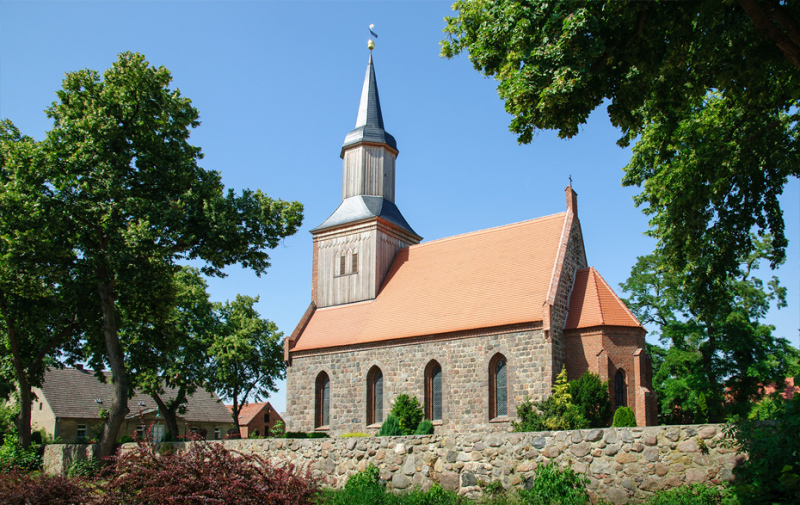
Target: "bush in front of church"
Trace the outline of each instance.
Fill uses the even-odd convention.
[[[399,422],[396,416],[390,414],[382,424],[378,436],[402,436],[403,433],[400,427]]]
[[[397,397],[392,408],[390,416],[395,416],[399,424],[402,435],[410,435],[414,434],[424,416],[422,408],[417,398],[406,394],[400,394]]]
[[[434,432],[434,426],[432,422],[428,419],[424,419],[424,420],[420,422],[414,434],[415,435],[432,435]]]
[[[553,387],[551,396],[541,402],[534,402],[528,398],[517,407],[517,421],[512,421],[513,430],[517,432],[542,431],[556,431],[589,428],[589,423],[583,415],[579,406],[573,403],[565,367],[559,374]]]
[[[601,428],[608,427],[612,420],[613,408],[609,398],[609,394],[608,381],[602,381],[598,375],[590,372],[587,372],[579,378],[569,382],[569,391],[572,403],[578,406],[583,416],[589,423],[589,428]]]
[[[634,413],[630,407],[620,407],[615,411],[612,427],[636,427],[637,425]]]

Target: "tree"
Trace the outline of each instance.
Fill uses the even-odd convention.
[[[446,18],[448,39],[442,42],[442,56],[452,57],[466,50],[476,70],[499,81],[498,92],[512,118],[510,130],[518,134],[519,143],[530,143],[538,130],[555,129],[562,138],[575,136],[592,111],[605,102],[611,122],[622,130],[621,147],[637,141],[622,183],[644,188],[635,200],[651,218],[649,233],[658,239],[659,262],[677,275],[683,273],[684,289],[691,293],[689,304],[697,312],[726,290],[727,277],[738,269],[738,259],[754,251],[751,229],[774,236],[769,260],[774,268],[785,256],[784,223],[778,199],[790,176],[800,176],[800,152],[798,140],[800,3],[769,0],[659,2],[478,0],[455,2],[456,17]]]
[[[772,237],[766,236],[763,240],[753,236],[754,252],[740,258],[737,270],[728,279],[725,290],[710,303],[696,310],[689,293],[684,290],[686,273],[678,275],[662,267],[656,254],[638,258],[629,278],[621,287],[630,297],[624,301],[643,324],[655,324],[662,343],[668,347],[665,351],[654,348],[654,385],[659,399],[661,419],[670,422],[695,422],[710,417],[717,421],[729,414],[745,415],[762,394],[762,384],[783,382],[798,351],[785,340],[772,335],[774,328],[760,322],[774,302],[779,308],[785,306],[785,290],[774,276],[766,282],[754,276],[761,262],[771,257]]]
[[[100,442],[102,455],[110,455],[120,427],[129,411],[127,401],[130,386],[119,329],[128,321],[120,320],[120,305],[134,324],[164,321],[173,305],[170,281],[180,260],[199,260],[206,275],[222,275],[224,266],[238,262],[262,275],[269,265],[268,250],[296,231],[302,220],[302,206],[298,203],[271,199],[260,191],[244,190],[239,196],[231,189],[225,195],[219,173],[198,167],[201,150],[188,142],[190,129],[199,126],[197,110],[176,90],[170,89],[171,75],[165,67],[151,67],[141,54],[125,53],[101,76],[90,69],[67,73],[57,99],[46,111],[55,124],[43,143],[46,163],[39,166],[46,180],[41,197],[61,204],[59,222],[70,229],[78,269],[92,280],[103,324],[101,332],[89,333],[86,343],[92,365],[98,370],[106,363],[112,372],[114,397]]]
[[[239,426],[239,414],[250,397],[258,401],[269,393],[277,391],[276,380],[285,378],[285,364],[283,360],[282,334],[274,323],[261,317],[254,307],[259,299],[238,294],[234,301],[216,305],[220,322],[218,334],[211,347],[210,354],[215,358],[214,373],[209,384],[224,398],[230,399],[233,403],[232,412],[233,421],[238,432]]]
[[[9,120],[1,120],[0,125],[0,241],[0,326],[3,332],[0,354],[10,362],[16,386],[20,408],[17,421],[18,441],[23,448],[29,448],[31,441],[31,417],[32,387],[41,387],[46,366],[53,363],[53,358],[77,336],[82,318],[79,291],[84,288],[76,278],[74,252],[63,245],[68,243],[68,230],[53,220],[52,202],[40,200],[36,196],[46,182],[34,168],[43,155],[40,145],[29,137],[23,136]],[[4,399],[10,391],[2,387]]]
[[[207,283],[196,268],[183,267],[174,275],[175,303],[167,319],[157,326],[146,324],[139,327],[126,327],[120,332],[125,343],[126,359],[130,372],[132,386],[153,398],[166,425],[173,438],[180,433],[176,416],[185,405],[191,395],[210,380],[213,373],[213,363],[209,351],[216,336],[217,320],[213,305],[207,292]]]

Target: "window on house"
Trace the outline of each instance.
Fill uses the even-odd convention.
[[[355,252],[352,254],[351,263],[351,273],[355,274],[356,273],[358,272],[358,254],[359,253]]]
[[[383,376],[380,368],[374,365],[368,374],[367,381],[367,424],[381,423],[383,420]]]
[[[88,437],[87,436],[87,425],[77,425],[77,432],[76,436],[80,439]]]
[[[346,258],[346,254],[342,254],[339,258],[339,275],[345,275]]]
[[[426,366],[425,377],[425,413],[427,418],[433,421],[442,421],[442,369],[438,362],[432,361]]]
[[[145,435],[145,426],[143,425],[138,425],[135,431],[136,437],[137,439],[142,440],[144,439]]]
[[[268,412],[264,414],[264,421],[265,423],[269,423],[270,421],[270,416],[269,412]]]
[[[626,406],[626,394],[625,379],[625,375],[624,370],[620,369],[616,372],[615,379],[615,393],[616,407]]]
[[[502,354],[498,354],[490,361],[489,372],[489,414],[490,418],[494,418],[508,415],[508,380],[507,363],[505,358]]]
[[[219,428],[215,428],[214,431],[214,440],[220,440],[221,438],[221,429]]]
[[[321,427],[329,425],[330,404],[330,381],[328,376],[325,372],[321,372],[318,376],[316,381],[315,406],[315,428]]]

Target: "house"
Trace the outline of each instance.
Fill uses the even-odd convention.
[[[251,403],[242,407],[239,416],[239,425],[241,438],[249,438],[251,435],[256,436],[269,436],[272,429],[279,422],[284,423],[282,418],[269,402],[262,402],[260,403]],[[227,409],[232,412],[234,406],[230,405],[226,405]]]
[[[379,428],[399,393],[414,395],[424,404],[425,417],[433,421],[437,433],[507,431],[518,407],[526,398],[539,399],[549,395],[556,376],[565,365],[571,380],[590,370],[609,382],[612,403],[632,407],[639,425],[656,424],[656,406],[651,384],[651,363],[645,351],[645,329],[587,260],[578,213],[577,193],[567,186],[565,211],[517,223],[424,243],[395,205],[395,164],[398,153],[397,142],[384,128],[373,61],[370,55],[355,127],[346,137],[339,156],[343,159],[342,202],[330,217],[311,231],[313,238],[311,303],[284,346],[287,366],[287,429],[294,431],[323,431],[333,435],[349,432],[373,432]]]
[[[780,396],[787,400],[792,399],[796,394],[800,394],[800,386],[797,385],[796,378],[790,377],[785,378],[785,386],[782,390],[777,388],[776,384],[769,384],[763,387],[763,395],[770,395],[776,392],[779,392]]]
[[[113,396],[113,387],[109,380],[104,383],[95,378],[95,372],[76,365],[76,368],[48,369],[41,388],[32,388],[36,398],[32,404],[31,421],[34,428],[43,428],[50,436],[60,437],[65,444],[97,439],[104,423],[102,411],[111,407]],[[193,395],[188,396],[185,411],[178,414],[178,424],[184,436],[191,432],[205,434],[207,439],[223,439],[232,423],[231,415],[214,392],[198,389]],[[138,434],[141,438],[152,423],[152,435],[155,441],[160,441],[166,431],[164,422],[159,413],[155,402],[150,396],[137,393],[127,401],[130,411],[121,429],[119,436]],[[174,391],[167,389],[167,395],[174,395]]]

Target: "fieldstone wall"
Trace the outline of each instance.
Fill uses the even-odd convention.
[[[618,505],[642,501],[656,491],[693,483],[721,484],[733,480],[732,470],[744,458],[723,444],[722,425],[692,425],[637,428],[611,428],[558,432],[473,434],[396,437],[345,438],[302,440],[274,439],[225,441],[226,447],[245,453],[255,453],[274,463],[290,462],[301,471],[308,469],[332,487],[342,487],[350,476],[372,464],[379,468],[381,478],[391,490],[407,490],[417,486],[427,489],[435,482],[447,488],[469,496],[480,494],[482,484],[499,481],[506,487],[523,487],[531,483],[537,467],[553,461],[560,466],[568,467],[587,476],[593,502],[599,498]],[[47,446],[46,466],[59,461],[60,468],[45,468],[49,472],[65,469],[70,446]],[[63,448],[65,454],[58,458],[48,454]]]
[[[509,418],[489,419],[489,363],[498,352],[506,357],[508,369],[508,412],[515,413],[516,405],[528,396],[537,400],[550,393],[551,343],[546,339],[539,322],[527,328],[507,329],[502,332],[474,332],[445,337],[428,337],[387,345],[378,345],[334,353],[295,353],[287,370],[287,415],[285,419],[288,431],[314,431],[315,384],[319,374],[324,371],[330,379],[330,423],[326,432],[332,436],[354,432],[376,434],[381,424],[367,426],[367,375],[373,366],[379,367],[383,375],[383,412],[388,413],[397,395],[404,393],[414,396],[424,403],[424,377],[426,366],[434,359],[442,366],[443,405],[441,426],[437,426],[437,433],[483,433],[509,430]]]

